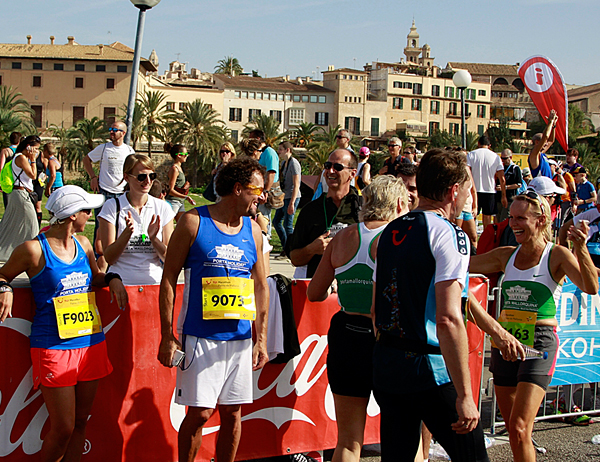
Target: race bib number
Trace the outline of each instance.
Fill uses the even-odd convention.
[[[252,279],[233,277],[202,278],[203,298],[203,319],[207,320],[222,319],[233,319],[254,320],[256,316],[255,300],[254,293],[254,282]]]
[[[500,314],[498,321],[504,328],[518,340],[525,345],[533,347],[534,343],[534,338],[535,326],[537,319],[537,313],[525,310],[507,309],[503,309]],[[493,346],[496,347],[493,343],[492,341]]]
[[[84,336],[94,334],[100,332],[102,328],[101,320],[95,300],[95,294],[91,292],[57,297],[53,299],[58,327],[58,331],[60,339],[66,339]]]

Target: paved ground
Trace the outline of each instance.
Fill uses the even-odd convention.
[[[600,424],[596,423],[586,427],[576,427],[559,421],[537,422],[534,428],[534,438],[539,445],[546,449],[546,453],[538,453],[537,462],[554,461],[585,461],[600,460],[600,445],[595,445],[590,441],[593,436],[600,433]],[[506,435],[500,432],[493,437],[494,445],[487,450],[492,462],[499,462],[512,461],[513,459]],[[288,259],[276,259],[271,256],[270,265],[272,274],[280,273],[289,277],[293,277],[293,267]],[[485,396],[482,402],[482,420],[486,434],[489,434],[491,422],[491,398]],[[364,447],[362,462],[379,462],[378,447],[374,446]],[[486,366],[484,375],[483,386],[485,387],[490,376]],[[333,451],[325,451],[323,460],[331,460]],[[489,345],[487,346],[486,363],[489,364]],[[434,458],[430,460],[444,460]]]

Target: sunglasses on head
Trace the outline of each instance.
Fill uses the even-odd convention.
[[[545,215],[544,207],[543,203],[540,198],[541,197],[537,192],[532,189],[527,189],[527,191],[522,195],[538,203],[543,214]]]
[[[137,175],[128,174],[128,175],[136,178],[140,183],[145,181],[149,176],[150,181],[154,181],[158,175],[154,172],[150,173],[141,173]]]
[[[124,130],[116,128],[111,127],[110,129],[109,127],[109,132],[111,133],[115,133],[120,131],[123,132],[124,132]]]
[[[340,172],[345,169],[351,169],[351,167],[345,166],[343,164],[337,163],[333,163],[328,161],[324,163],[324,170],[328,170],[332,168],[337,171]]]

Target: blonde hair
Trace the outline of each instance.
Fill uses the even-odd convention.
[[[402,179],[389,175],[381,175],[374,178],[372,182],[362,190],[362,194],[364,201],[363,207],[359,213],[359,219],[363,222],[379,220],[390,220],[394,218],[397,207],[397,200],[400,198],[403,209],[408,203],[408,192]]]
[[[155,173],[155,168],[153,163],[151,159],[147,155],[141,154],[131,154],[126,157],[123,167],[123,172],[124,176],[121,182],[125,181],[125,175],[130,175],[133,170],[138,163],[151,170]],[[124,190],[129,191],[129,183],[127,183]]]
[[[224,142],[221,146],[220,149],[227,148],[231,153],[233,158],[234,157],[236,156],[236,151],[234,145],[230,142],[226,141],[228,142]]]
[[[551,227],[552,221],[550,211],[550,206],[547,200],[542,195],[537,195],[537,198],[527,196],[526,193],[513,197],[513,204],[517,201],[524,202],[528,205],[527,211],[532,213],[532,215],[536,217],[545,216],[545,224],[541,231],[544,238],[547,242],[552,240],[552,234]],[[530,193],[531,190],[527,192]]]
[[[54,144],[50,142],[49,142],[44,145],[43,152],[48,152],[51,156],[55,156],[57,152],[56,148]]]

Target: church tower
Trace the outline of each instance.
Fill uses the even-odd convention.
[[[419,35],[416,28],[414,18],[412,24],[409,34],[407,36],[407,45],[404,50],[404,53],[406,57],[406,61],[409,63],[413,63],[417,64],[419,60],[419,56],[422,50],[419,46]]]

